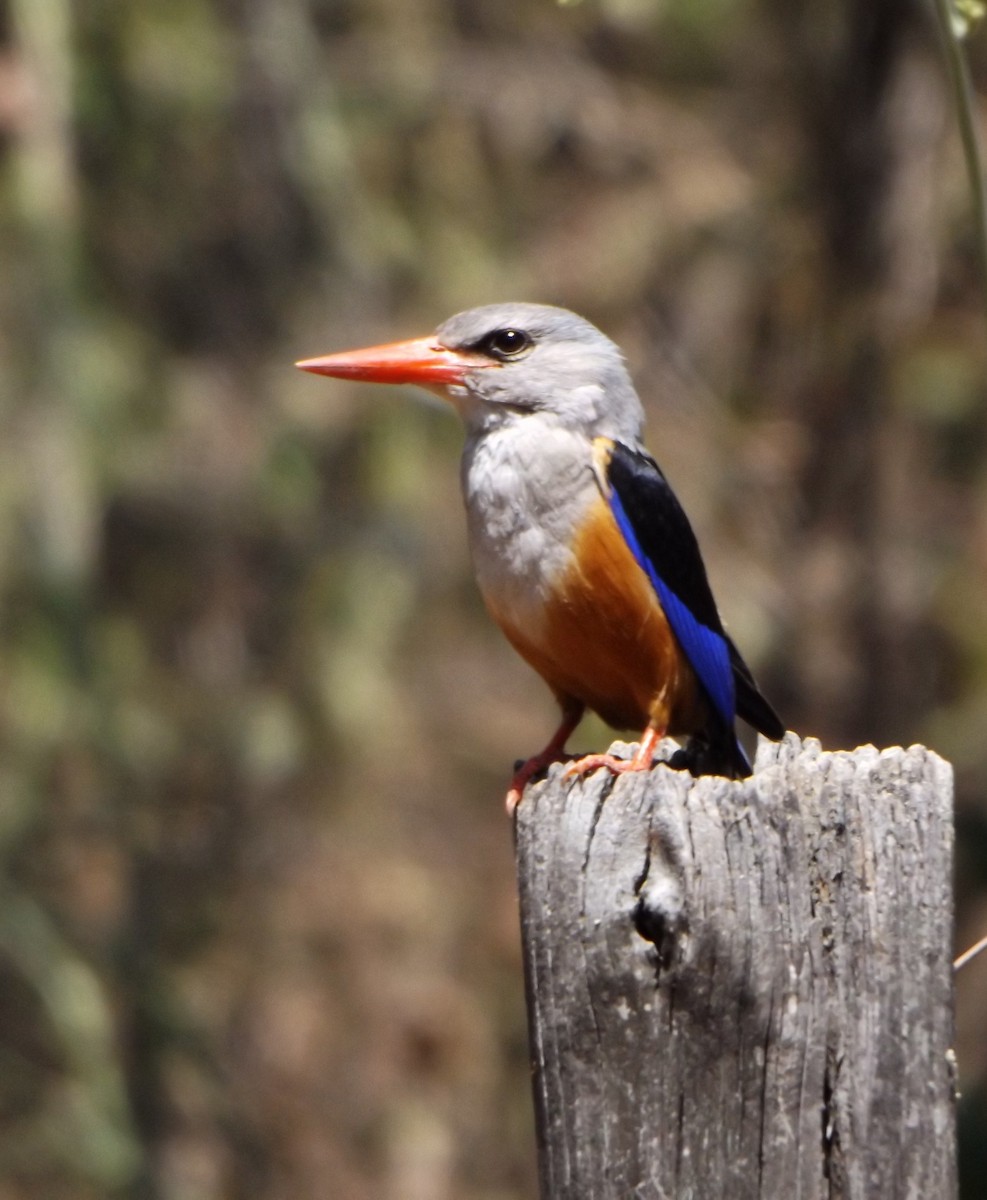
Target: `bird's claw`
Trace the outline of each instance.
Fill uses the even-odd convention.
[[[521,800],[525,788],[532,778],[548,764],[541,760],[541,756],[537,756],[521,761],[516,764],[510,787],[505,798],[505,806],[508,817],[513,817],[516,809]]]
[[[508,817],[513,816],[527,786],[535,777],[557,762],[571,760],[573,756],[558,752],[552,747],[544,752],[526,760],[517,760],[511,784],[505,798],[505,806]]]
[[[580,777],[603,767],[616,774],[647,770],[651,765],[649,761],[640,761],[636,758],[628,759],[622,759],[610,754],[598,753],[584,756],[569,764],[563,773],[563,777],[567,778]]]

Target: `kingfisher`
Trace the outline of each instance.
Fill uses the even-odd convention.
[[[451,402],[466,426],[461,478],[472,561],[486,608],[516,650],[547,682],[562,709],[559,727],[542,750],[516,766],[505,803],[512,814],[529,783],[552,763],[568,758],[565,745],[588,708],[613,727],[643,731],[631,758],[596,752],[568,762],[569,776],[604,768],[616,774],[649,770],[659,741],[666,735],[689,740],[669,764],[697,775],[749,776],[752,766],[734,728],[738,717],[771,740],[782,738],[784,727],[722,624],[693,528],[663,473],[643,444],[644,412],[618,346],[587,320],[562,308],[532,303],[499,303],[471,309],[448,319],[430,336],[300,361],[301,370],[342,379],[418,385]]]

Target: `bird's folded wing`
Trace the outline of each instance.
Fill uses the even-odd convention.
[[[653,584],[672,630],[717,713],[727,727],[732,727],[736,713],[734,676],[729,643],[716,608],[696,538],[683,509],[655,461],[645,453],[615,441],[600,438],[596,444],[596,460],[606,486],[607,499],[619,527],[632,553]]]

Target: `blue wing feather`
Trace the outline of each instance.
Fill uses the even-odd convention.
[[[717,712],[727,727],[732,727],[737,713],[733,670],[728,643],[721,629],[717,630],[699,620],[686,604],[671,588],[659,573],[655,565],[644,551],[618,492],[611,487],[608,499],[619,528],[635,558],[647,575],[655,589],[670,625],[684,653]]]

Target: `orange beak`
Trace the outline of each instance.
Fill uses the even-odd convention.
[[[441,346],[431,336],[300,361],[294,365],[305,371],[337,378],[396,384],[415,384],[428,388],[438,385],[461,384],[467,372],[480,367],[496,365],[481,356],[452,350]]]

